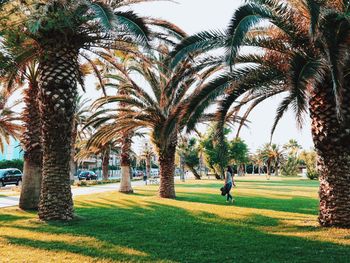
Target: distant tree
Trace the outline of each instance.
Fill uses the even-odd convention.
[[[317,179],[319,176],[317,168],[317,154],[314,150],[310,151],[305,151],[305,150],[300,153],[299,158],[301,160],[304,162],[307,168],[307,177],[312,180]]]
[[[4,160],[0,161],[0,169],[12,168],[16,168],[22,171],[23,171],[24,161],[25,160],[19,159],[15,159],[13,160]]]
[[[185,139],[182,140],[182,143],[179,144],[178,149],[178,154],[180,155],[180,159],[182,159],[184,163],[189,169],[192,172],[196,179],[201,179],[201,177],[198,173],[196,169],[196,168],[199,164],[199,152],[197,142],[198,141],[194,138],[190,138],[189,140]]]
[[[284,163],[282,167],[282,174],[285,176],[297,176],[298,174],[298,168],[299,164],[298,155],[299,152],[302,147],[300,146],[296,140],[292,139],[290,139],[288,143],[283,146],[283,148],[287,153],[287,159]]]
[[[293,156],[288,156],[286,161],[284,163],[281,170],[283,171],[281,172],[283,176],[297,176],[298,174],[298,167],[299,161],[298,163],[298,158],[297,158]]]
[[[148,143],[145,143],[145,146],[142,152],[141,157],[145,162],[146,174],[148,178],[151,176],[152,161],[152,157],[156,156],[155,155],[155,151],[154,151],[152,146]]]
[[[70,172],[70,178],[74,183],[74,177],[76,173],[77,168],[77,164],[74,158],[76,153],[80,150],[76,148],[77,147],[76,142],[84,140],[88,135],[89,130],[90,132],[90,127],[83,127],[85,126],[87,121],[88,115],[90,113],[89,108],[89,104],[90,100],[82,98],[84,97],[79,95],[76,99],[76,106],[74,114],[73,123],[73,127],[71,143],[71,149]]]
[[[88,140],[80,140],[77,146],[80,150],[75,154],[75,160],[79,162],[92,156],[97,156],[101,157],[102,161],[102,176],[104,180],[108,180],[109,170],[109,164],[110,156],[112,152],[120,152],[120,139],[118,138],[108,141],[100,142],[96,139],[96,135],[99,131],[97,130],[95,134],[91,136]]]
[[[267,179],[270,179],[272,167],[274,167],[275,175],[278,176],[279,170],[279,168],[281,164],[284,159],[284,153],[283,149],[281,149],[279,145],[273,144],[265,144],[260,150],[260,155],[267,167]]]
[[[215,173],[217,179],[221,179],[224,178],[224,172],[225,168],[229,163],[230,159],[228,151],[229,147],[229,144],[226,137],[223,141],[219,142],[215,133],[215,129],[211,128],[201,141],[200,143],[202,148],[208,165]],[[225,129],[224,133],[226,136],[229,132],[229,129]]]
[[[239,175],[240,171],[244,171],[245,174],[245,171],[243,165],[249,162],[249,152],[247,144],[241,139],[240,138],[236,138],[229,143],[229,154],[230,158],[237,166],[237,172]]]
[[[283,149],[285,149],[290,157],[291,155],[296,156],[297,156],[299,152],[302,148],[302,146],[298,144],[298,142],[294,139],[290,139],[288,143],[283,146]]]
[[[263,169],[264,165],[264,160],[262,155],[259,149],[255,154],[251,156],[251,160],[254,166],[257,166],[259,176],[260,174],[261,176],[261,170]]]

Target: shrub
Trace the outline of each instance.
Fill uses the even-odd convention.
[[[113,179],[109,180],[100,180],[102,181],[92,180],[87,181],[85,180],[79,181],[73,184],[76,186],[80,187],[84,187],[96,185],[100,185],[107,184],[116,183],[120,182],[120,179]]]
[[[288,159],[282,167],[282,175],[285,176],[297,176],[298,174],[298,162],[297,158],[291,157],[288,158]]]
[[[19,169],[19,170],[23,171],[23,169],[24,161],[20,159],[15,159],[13,160],[4,160],[0,161],[0,169],[15,168]]]
[[[88,186],[87,181],[79,181],[74,184],[76,186],[87,186],[87,184]]]
[[[318,174],[317,170],[310,169],[310,171],[308,168],[307,177],[311,180],[317,180],[319,177],[319,172]]]

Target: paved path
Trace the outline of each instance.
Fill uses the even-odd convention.
[[[90,194],[106,192],[111,191],[115,191],[119,189],[120,183],[116,183],[114,184],[109,184],[101,185],[86,187],[80,187],[72,188],[72,192],[73,196],[86,195]],[[5,197],[7,196],[3,197],[0,197],[0,208],[15,206],[18,206],[19,202],[19,196],[11,196]],[[144,181],[133,181],[131,186],[139,186],[144,185]]]

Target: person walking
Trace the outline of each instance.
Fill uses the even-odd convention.
[[[145,184],[146,186],[147,184],[147,182],[148,178],[147,173],[143,173],[143,180]]]
[[[225,179],[225,186],[226,190],[227,202],[233,201],[233,197],[232,196],[230,193],[231,190],[233,185],[234,185],[233,178],[233,170],[231,166],[227,166],[226,174]]]

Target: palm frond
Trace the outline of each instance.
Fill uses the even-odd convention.
[[[207,31],[201,32],[189,37],[184,39],[170,54],[172,60],[170,66],[172,68],[179,64],[179,62],[186,58],[190,54],[194,52],[199,52],[197,51],[203,52],[219,48],[225,46],[226,40],[226,36],[224,32],[220,31],[216,31],[212,30],[213,31]]]
[[[101,23],[105,29],[109,31],[113,29],[114,26],[113,25],[115,22],[116,18],[114,14],[112,9],[107,5],[102,2],[99,2],[98,1],[91,3],[92,2],[87,2],[89,7],[92,11],[94,15],[95,19],[101,20],[100,21]]]
[[[143,44],[147,44],[148,40],[149,42],[149,37],[150,33],[148,28],[142,18],[138,17],[135,13],[131,11],[124,12],[120,11],[116,11],[115,15],[118,25],[127,28],[128,32],[129,32],[137,38]]]

